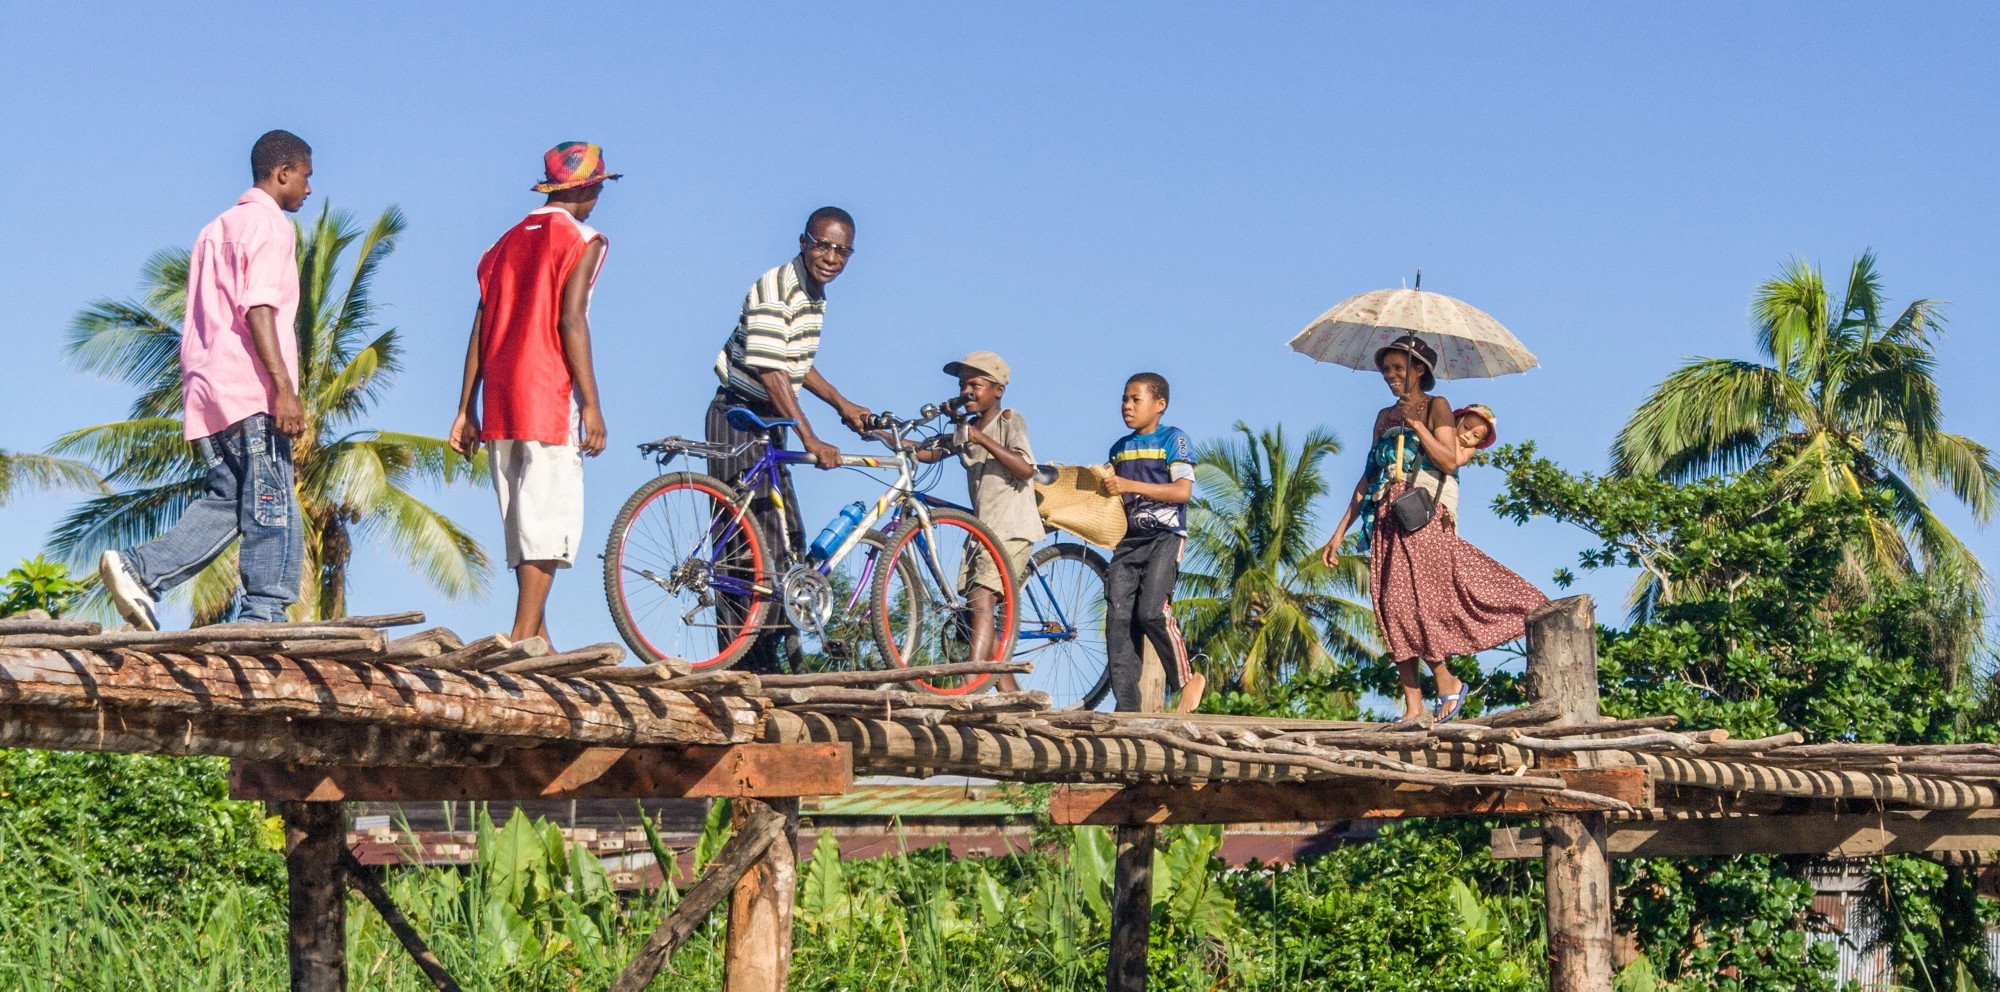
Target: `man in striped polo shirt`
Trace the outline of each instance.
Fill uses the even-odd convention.
[[[734,445],[749,438],[729,425],[725,416],[731,407],[746,407],[766,419],[794,420],[801,443],[821,470],[840,467],[840,451],[815,432],[797,400],[802,387],[835,408],[844,424],[860,434],[872,412],[849,401],[814,368],[826,306],[825,286],[840,275],[854,250],[854,220],[844,209],[828,206],[812,212],[799,239],[800,252],[794,258],[764,273],[748,291],[738,322],[714,364],[720,386],[706,413],[705,439]],[[781,469],[780,490],[785,528],[794,557],[804,554],[803,524],[788,468]],[[765,636],[754,645],[741,666],[750,671],[779,671],[776,637]],[[709,473],[731,483],[755,462],[755,452],[736,459],[709,459]],[[768,535],[779,534],[779,510],[768,497],[753,501],[752,510]],[[788,652],[789,657],[800,653],[796,632],[787,629]],[[784,445],[785,431],[773,431],[772,444]],[[721,613],[727,617],[732,609],[726,596]],[[733,631],[718,631],[724,641],[733,640]]]

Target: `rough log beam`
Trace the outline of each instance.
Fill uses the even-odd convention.
[[[230,793],[236,799],[401,802],[553,799],[801,796],[844,794],[852,785],[851,746],[844,744],[697,745],[685,748],[541,748],[512,751],[501,765],[486,768],[322,767],[260,762],[232,763]]]
[[[1017,781],[1124,781],[1151,776],[1165,779],[1214,779],[1275,782],[1302,781],[1309,777],[1303,769],[1216,759],[1165,747],[1150,741],[1118,738],[1017,736],[974,726],[921,726],[848,715],[771,711],[763,739],[773,742],[845,742],[853,745],[857,773],[918,767],[949,773],[961,772]]]
[[[0,746],[61,750],[213,756],[260,761],[288,761],[319,765],[476,766],[498,764],[512,748],[544,742],[383,726],[276,717],[235,716],[157,712],[141,708],[58,709],[0,706]]]
[[[1867,798],[1928,809],[1971,809],[2000,807],[2000,786],[1910,775],[1855,771],[1792,769],[1759,764],[1737,763],[1668,755],[1638,754],[1638,765],[1653,772],[1659,785],[1689,786],[1721,792],[1743,792],[1811,798]]]
[[[1703,857],[1748,854],[1805,854],[1836,858],[1861,858],[1896,853],[1931,854],[1944,852],[2000,850],[2000,810],[1939,810],[1828,814],[1721,816],[1673,820],[1611,823],[1606,850],[1613,859]],[[1542,830],[1536,827],[1507,827],[1492,831],[1493,857],[1500,859],[1538,858],[1543,856]]]
[[[1494,789],[1441,789],[1423,786],[1336,782],[1301,784],[1224,783],[1114,787],[1058,787],[1051,796],[1049,814],[1054,823],[1072,825],[1260,823],[1469,815],[1532,815],[1561,810],[1589,810],[1601,808],[1547,792],[1504,790],[1505,776],[1494,776]],[[1606,796],[1642,809],[1651,805],[1653,796],[1644,771],[1639,769],[1573,769],[1556,772],[1575,790]]]
[[[792,675],[771,675],[761,677],[762,686],[772,688],[890,685],[949,676],[979,674],[1026,673],[1033,670],[1029,662],[962,662],[893,670],[866,670],[826,672]]]
[[[0,648],[0,706],[52,708],[129,707],[184,715],[279,716],[615,746],[748,742],[758,733],[764,703],[737,697],[710,700],[705,706],[683,694],[653,687],[633,687],[569,680],[436,670],[374,663],[212,656],[113,654]]]

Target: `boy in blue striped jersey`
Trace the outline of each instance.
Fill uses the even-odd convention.
[[[1171,604],[1186,533],[1186,504],[1191,500],[1195,462],[1189,437],[1178,429],[1159,423],[1169,404],[1169,385],[1163,376],[1144,371],[1128,378],[1121,403],[1122,420],[1131,431],[1110,448],[1111,474],[1103,481],[1107,493],[1122,497],[1127,515],[1127,534],[1114,551],[1106,583],[1107,609],[1107,664],[1118,711],[1138,711],[1141,707],[1139,683],[1143,661],[1142,639],[1151,641],[1165,668],[1169,692],[1180,691],[1176,712],[1192,713],[1200,702],[1206,679],[1192,670]]]

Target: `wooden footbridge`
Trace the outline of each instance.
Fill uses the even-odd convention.
[[[1025,664],[971,664],[922,670],[767,676],[619,664],[616,647],[553,654],[538,640],[516,645],[498,637],[467,644],[442,627],[391,640],[383,629],[421,623],[421,614],[147,633],[48,619],[0,619],[0,745],[231,757],[234,796],[276,802],[286,823],[292,988],[308,992],[344,989],[345,887],[361,890],[441,990],[458,988],[386,894],[346,848],[342,802],[682,797],[729,798],[736,831],[612,987],[641,991],[708,913],[728,899],[726,988],[734,992],[783,990],[789,968],[798,797],[844,793],[857,775],[974,775],[996,780],[1058,783],[1049,810],[1056,822],[1114,827],[1118,848],[1107,990],[1144,989],[1153,849],[1158,825],[1467,815],[1518,817],[1536,824],[1495,831],[1495,855],[1546,860],[1551,990],[1609,990],[1612,978],[1611,858],[1760,852],[1855,856],[2000,850],[2000,744],[1917,747],[1804,742],[1795,734],[1739,742],[1718,731],[1676,732],[1673,717],[1604,721],[1598,711],[1594,624],[1587,597],[1554,602],[1529,622],[1528,707],[1441,725],[1056,711],[1037,691],[951,698],[891,688],[921,675],[1026,670]]]

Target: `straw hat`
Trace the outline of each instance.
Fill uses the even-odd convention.
[[[1066,466],[1043,466],[1053,470],[1054,481],[1042,482],[1047,472],[1039,473],[1034,487],[1041,515],[1045,524],[1065,531],[1091,544],[1109,549],[1117,546],[1126,533],[1126,516],[1122,498],[1104,493],[1099,468],[1092,466]]]

